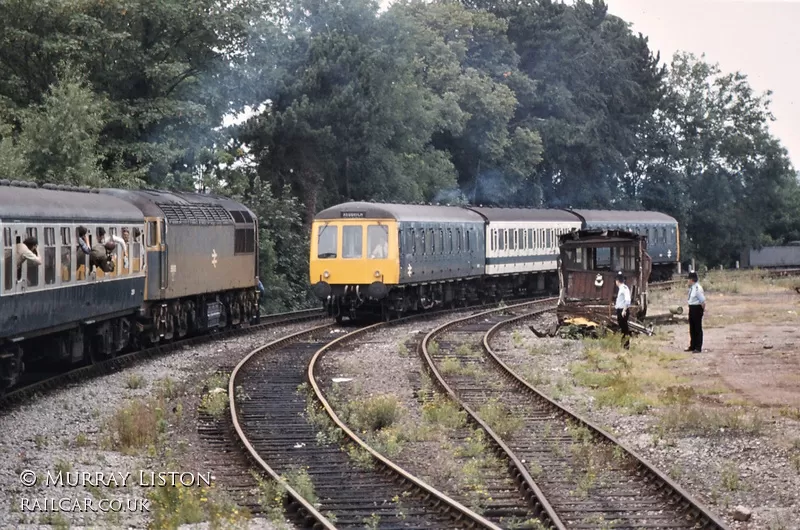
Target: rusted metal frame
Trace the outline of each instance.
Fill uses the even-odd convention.
[[[566,528],[524,465],[516,455],[478,414],[460,398],[453,388],[449,386],[437,368],[427,348],[428,343],[436,336],[445,332],[455,326],[501,311],[537,304],[557,301],[557,298],[547,298],[491,310],[451,321],[429,332],[422,341],[419,348],[421,354],[438,385],[461,407],[468,413],[469,417],[487,433],[501,453],[509,462],[510,471],[516,480],[524,497],[531,505],[536,516],[540,519],[544,518],[543,523],[559,530],[565,530]]]
[[[501,530],[496,525],[442,492],[434,488],[398,466],[368,445],[341,420],[333,409],[316,381],[315,371],[319,361],[329,350],[336,346],[352,340],[364,334],[401,321],[394,321],[390,323],[381,322],[357,330],[333,340],[315,352],[308,366],[307,378],[314,391],[317,398],[322,405],[333,422],[357,445],[368,452],[383,469],[396,476],[400,482],[410,484],[420,491],[428,503],[432,502],[436,505],[445,504],[447,512],[456,512],[458,520],[468,528],[485,528],[493,530]],[[405,321],[429,316],[427,315],[417,315],[400,320]]]
[[[242,369],[254,358],[259,354],[307,337],[324,330],[333,328],[334,324],[326,324],[285,336],[253,350],[236,365],[229,378],[228,391],[231,419],[234,430],[239,440],[247,450],[250,456],[270,477],[281,485],[290,495],[294,504],[299,505],[298,512],[305,511],[307,515],[315,519],[321,527],[330,530],[336,530],[335,526],[310,503],[294,489],[265,461],[261,457],[253,446],[244,432],[239,421],[235,397],[236,393],[236,379]]]
[[[491,338],[502,328],[539,315],[551,309],[542,309],[519,316],[511,318],[497,324],[485,333],[482,345],[484,350],[496,365],[515,381],[516,385],[538,400],[550,406],[554,411],[567,418],[578,422],[591,430],[596,438],[620,447],[633,458],[638,468],[668,487],[672,489],[672,496],[675,500],[689,504],[697,515],[706,519],[704,527],[726,530],[724,523],[680,486],[658,470],[640,455],[622,443],[609,433],[593,423],[579,415],[566,406],[557,403],[532,386],[515,372],[495,354],[490,345]]]

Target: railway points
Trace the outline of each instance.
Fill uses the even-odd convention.
[[[503,316],[501,311],[493,310],[482,314],[455,320],[430,332],[421,344],[421,352],[442,388],[466,410],[503,451],[519,472],[520,484],[539,513],[555,528],[586,527],[602,527],[609,524],[638,528],[661,526],[692,528],[726,528],[720,519],[690,497],[680,486],[598,428],[538,392],[492,354],[488,339],[504,322],[516,319]],[[480,365],[480,378],[460,375],[443,375],[439,367],[463,342],[481,340],[490,362],[481,357],[459,359],[463,363]],[[488,414],[481,409],[488,403],[499,410],[493,422],[486,420]],[[515,419],[513,429],[498,418]],[[552,307],[541,306],[531,314],[552,310]]]

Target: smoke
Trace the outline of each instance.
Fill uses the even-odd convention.
[[[444,205],[462,205],[469,204],[467,198],[463,191],[459,188],[452,188],[438,191],[432,200],[433,203]]]

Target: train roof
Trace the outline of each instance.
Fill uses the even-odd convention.
[[[59,222],[86,222],[141,223],[143,219],[142,212],[132,204],[121,199],[95,193],[30,187],[7,186],[3,185],[0,189],[0,218],[5,221],[28,220]]]
[[[644,236],[631,232],[619,230],[584,229],[564,234],[559,237],[561,246],[566,248],[575,247],[594,247],[615,244],[626,244],[638,241],[644,239]]]
[[[634,224],[663,223],[677,224],[677,220],[668,215],[659,212],[649,211],[635,211],[601,210],[575,209],[569,211],[574,213],[584,219],[587,224],[596,223],[630,223]]]
[[[462,222],[484,222],[484,218],[477,213],[461,207],[445,206],[398,204],[386,203],[358,202],[348,202],[331,207],[321,211],[315,216],[315,220],[329,220],[347,218],[386,219],[393,219],[399,221],[439,221]]]
[[[169,191],[148,189],[136,190],[102,189],[100,193],[117,197],[133,204],[141,210],[146,217],[165,217],[168,223],[175,224],[216,224],[251,223],[255,216],[252,211],[240,203],[229,198],[208,194]]]
[[[573,214],[564,210],[552,209],[502,208],[466,206],[464,207],[479,213],[488,221],[529,221],[552,222],[565,222],[580,223],[580,220]]]

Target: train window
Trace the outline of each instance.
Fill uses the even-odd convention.
[[[27,287],[35,287],[39,285],[39,264],[31,261],[27,261]],[[38,239],[38,229],[34,227],[26,227],[26,233],[27,237],[32,237]],[[42,250],[38,250],[39,257],[41,258],[42,254]],[[21,276],[21,271],[19,273]]]
[[[388,258],[388,227],[385,225],[369,225],[367,228],[367,246],[370,251],[369,257],[372,259],[384,259]]]
[[[447,253],[452,254],[453,252],[453,236],[452,229],[448,227],[447,232],[446,245]]]
[[[147,222],[147,230],[146,245],[149,247],[155,246],[157,244],[158,230],[157,223],[152,221]]]
[[[548,229],[545,234],[546,238],[546,248],[551,248],[552,246],[552,229]]]
[[[60,230],[61,240],[61,269],[62,283],[71,281],[71,258],[72,254],[71,249],[71,236],[70,229],[66,227],[62,227]]]
[[[239,228],[235,230],[235,239],[234,243],[235,249],[235,254],[250,253],[254,253],[255,249],[255,245],[254,228]]]
[[[471,252],[471,235],[472,231],[470,228],[469,230],[465,230],[465,249],[467,252]]]
[[[492,229],[490,235],[491,239],[490,244],[491,249],[493,252],[496,248],[497,238],[497,231],[496,229]]]
[[[342,257],[346,259],[362,258],[363,254],[363,233],[362,226],[343,226]]]
[[[56,258],[55,235],[55,229],[51,227],[46,227],[44,231],[44,280],[46,285],[51,285],[55,283],[56,277]]]
[[[462,239],[461,229],[457,227],[456,232],[456,251],[457,253],[461,253],[462,243],[461,239]]]
[[[434,229],[429,229],[428,238],[430,254],[432,254],[432,255],[436,253],[436,245],[435,234]]]
[[[517,246],[516,241],[516,230],[510,229],[512,230],[508,230],[509,246],[509,250],[516,250]]]
[[[522,249],[526,249],[527,245],[525,241],[525,229],[518,229],[518,248]]]
[[[337,257],[338,231],[338,227],[330,225],[324,225],[319,227],[318,236],[318,259],[329,259]]]
[[[410,243],[411,252],[412,254],[416,254],[417,249],[416,240],[416,232],[413,228],[409,230],[411,245]]]
[[[403,239],[403,233],[402,229],[398,229],[398,239],[397,237],[399,254],[402,255],[404,251],[405,242]]]
[[[133,272],[140,272],[143,267],[142,251],[140,237],[141,239],[141,232],[138,228],[134,227],[131,235],[132,237],[132,241],[129,246],[129,251],[131,262]]]
[[[445,250],[444,239],[444,230],[441,228],[439,229],[438,246],[440,254],[444,254]]]
[[[662,227],[661,232],[661,239],[663,244],[666,244],[667,242],[667,235],[666,228]]]
[[[11,227],[5,227],[3,231],[3,236],[4,258],[3,264],[4,286],[4,290],[7,292],[11,291],[13,287],[13,272],[14,268],[13,264],[12,247],[12,242]]]
[[[498,250],[504,250],[505,248],[505,230],[503,229],[499,229],[498,232]]]
[[[423,227],[420,232],[420,243],[422,254],[423,255],[427,254],[426,237],[426,231]]]

